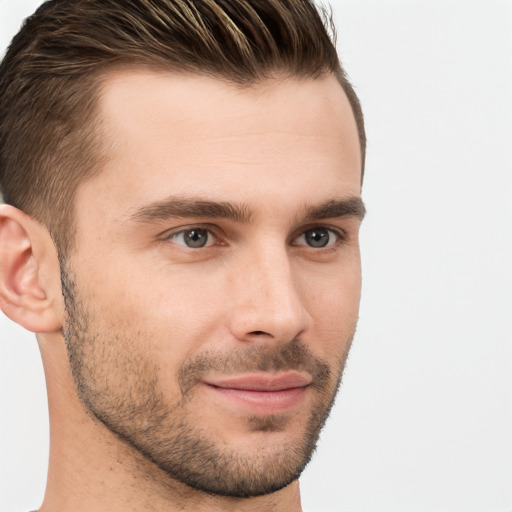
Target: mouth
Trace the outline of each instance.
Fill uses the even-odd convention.
[[[276,374],[249,374],[225,378],[204,380],[203,383],[210,392],[219,400],[231,408],[242,409],[255,415],[266,415],[284,413],[298,406],[304,399],[311,384],[311,377],[295,372],[287,372]]]

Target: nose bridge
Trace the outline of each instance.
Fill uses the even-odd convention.
[[[251,339],[256,335],[267,335],[274,339],[285,342],[294,339],[299,333],[307,328],[309,316],[297,285],[297,276],[294,272],[286,247],[277,243],[267,243],[249,251],[239,283],[238,292],[235,300],[236,304],[233,311],[232,326],[235,336],[240,339]]]

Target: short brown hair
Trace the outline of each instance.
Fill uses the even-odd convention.
[[[80,182],[101,166],[101,143],[95,121],[98,82],[107,70],[119,66],[148,66],[221,78],[245,86],[264,80],[277,72],[296,77],[317,77],[325,73],[334,73],[349,99],[358,127],[363,166],[366,144],[363,118],[359,101],[340,64],[335,48],[332,18],[316,8],[312,0],[52,0],[46,2],[28,19],[13,40],[0,67],[0,186],[5,202],[18,207],[47,226],[61,254],[66,253],[73,239],[73,199]]]

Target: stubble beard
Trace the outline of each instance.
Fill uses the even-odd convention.
[[[299,477],[314,453],[320,432],[328,417],[338,391],[352,338],[344,342],[347,348],[333,370],[327,363],[314,356],[299,339],[264,351],[251,345],[232,354],[207,352],[186,361],[180,369],[178,376],[181,394],[172,405],[166,398],[158,381],[159,369],[158,363],[145,353],[123,350],[123,346],[137,346],[124,336],[124,343],[119,344],[119,335],[105,329],[100,332],[93,329],[93,317],[77,294],[75,282],[62,264],[61,273],[62,287],[66,309],[66,321],[63,330],[71,370],[78,397],[88,414],[148,461],[152,462],[167,478],[208,494],[241,498],[270,494],[287,486]],[[190,416],[190,405],[194,400],[194,393],[203,373],[213,370],[224,374],[261,371],[306,371],[314,378],[310,391],[314,394],[313,405],[301,437],[286,436],[286,443],[253,453],[242,453],[234,448],[220,447],[211,434],[195,424]],[[246,418],[248,432],[272,433],[286,430],[288,420],[280,415],[250,416]]]

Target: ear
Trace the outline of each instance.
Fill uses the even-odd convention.
[[[10,205],[0,205],[0,308],[10,319],[31,331],[37,333],[57,332],[61,329],[64,309],[60,283],[60,270],[56,249],[49,233],[45,227],[28,215]]]

